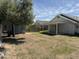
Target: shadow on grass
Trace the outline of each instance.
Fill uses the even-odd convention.
[[[67,36],[72,37],[79,37],[79,34],[69,35],[71,34],[58,34],[59,35]],[[55,36],[56,34],[52,34],[47,32],[40,32],[40,34],[48,35],[51,36]]]
[[[4,47],[2,48],[0,48],[0,52],[5,52],[6,50]]]
[[[17,38],[19,39],[15,38],[11,38],[13,37],[9,38],[3,37],[2,42],[4,43],[13,44],[17,45],[25,43],[24,39],[26,38]]]
[[[79,34],[69,35],[71,34],[60,34],[62,35],[72,37],[79,37]]]
[[[57,34],[53,34],[46,32],[40,32],[40,34],[48,35],[51,36],[55,36]]]

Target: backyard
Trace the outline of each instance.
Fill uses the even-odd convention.
[[[68,36],[64,35],[66,36],[62,35],[52,35],[52,36],[41,34],[36,32],[36,33],[31,32],[29,33],[28,33],[16,35],[16,38],[7,38],[2,41],[5,43],[6,54],[5,52],[5,59],[79,59],[79,37],[77,36]]]

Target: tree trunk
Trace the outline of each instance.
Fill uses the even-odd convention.
[[[0,24],[0,40],[2,40],[2,24]]]
[[[8,36],[9,38],[12,34],[13,37],[15,37],[15,25],[14,24],[10,24],[8,28]]]
[[[0,24],[0,48],[3,48],[4,47],[2,43],[2,24]]]
[[[16,25],[12,24],[12,36],[15,37],[15,26]]]

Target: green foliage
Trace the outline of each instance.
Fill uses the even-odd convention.
[[[7,10],[7,4],[8,4],[7,0],[6,1],[4,0],[0,0],[0,23],[1,23],[6,20]]]
[[[0,7],[0,22],[4,21],[5,20],[10,23],[17,24],[28,24],[32,23],[33,19],[32,5],[32,0],[27,1],[29,0],[24,0],[22,1],[24,2],[20,3],[15,0],[5,0],[7,1],[3,0],[0,0],[0,4],[1,2]]]
[[[17,17],[18,15],[17,22],[19,22],[21,24],[28,24],[32,23],[34,17],[33,17],[32,4],[32,0],[23,0],[23,2],[18,4],[17,9]]]
[[[48,30],[42,30],[44,31],[40,31],[40,33],[48,33]]]

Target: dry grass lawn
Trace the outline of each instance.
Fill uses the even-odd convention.
[[[33,32],[29,33],[16,35],[16,38],[8,38],[4,39],[4,40],[6,51],[5,59],[79,59],[79,37],[74,36],[70,36],[58,35],[54,35],[50,36],[38,33],[31,33]]]

